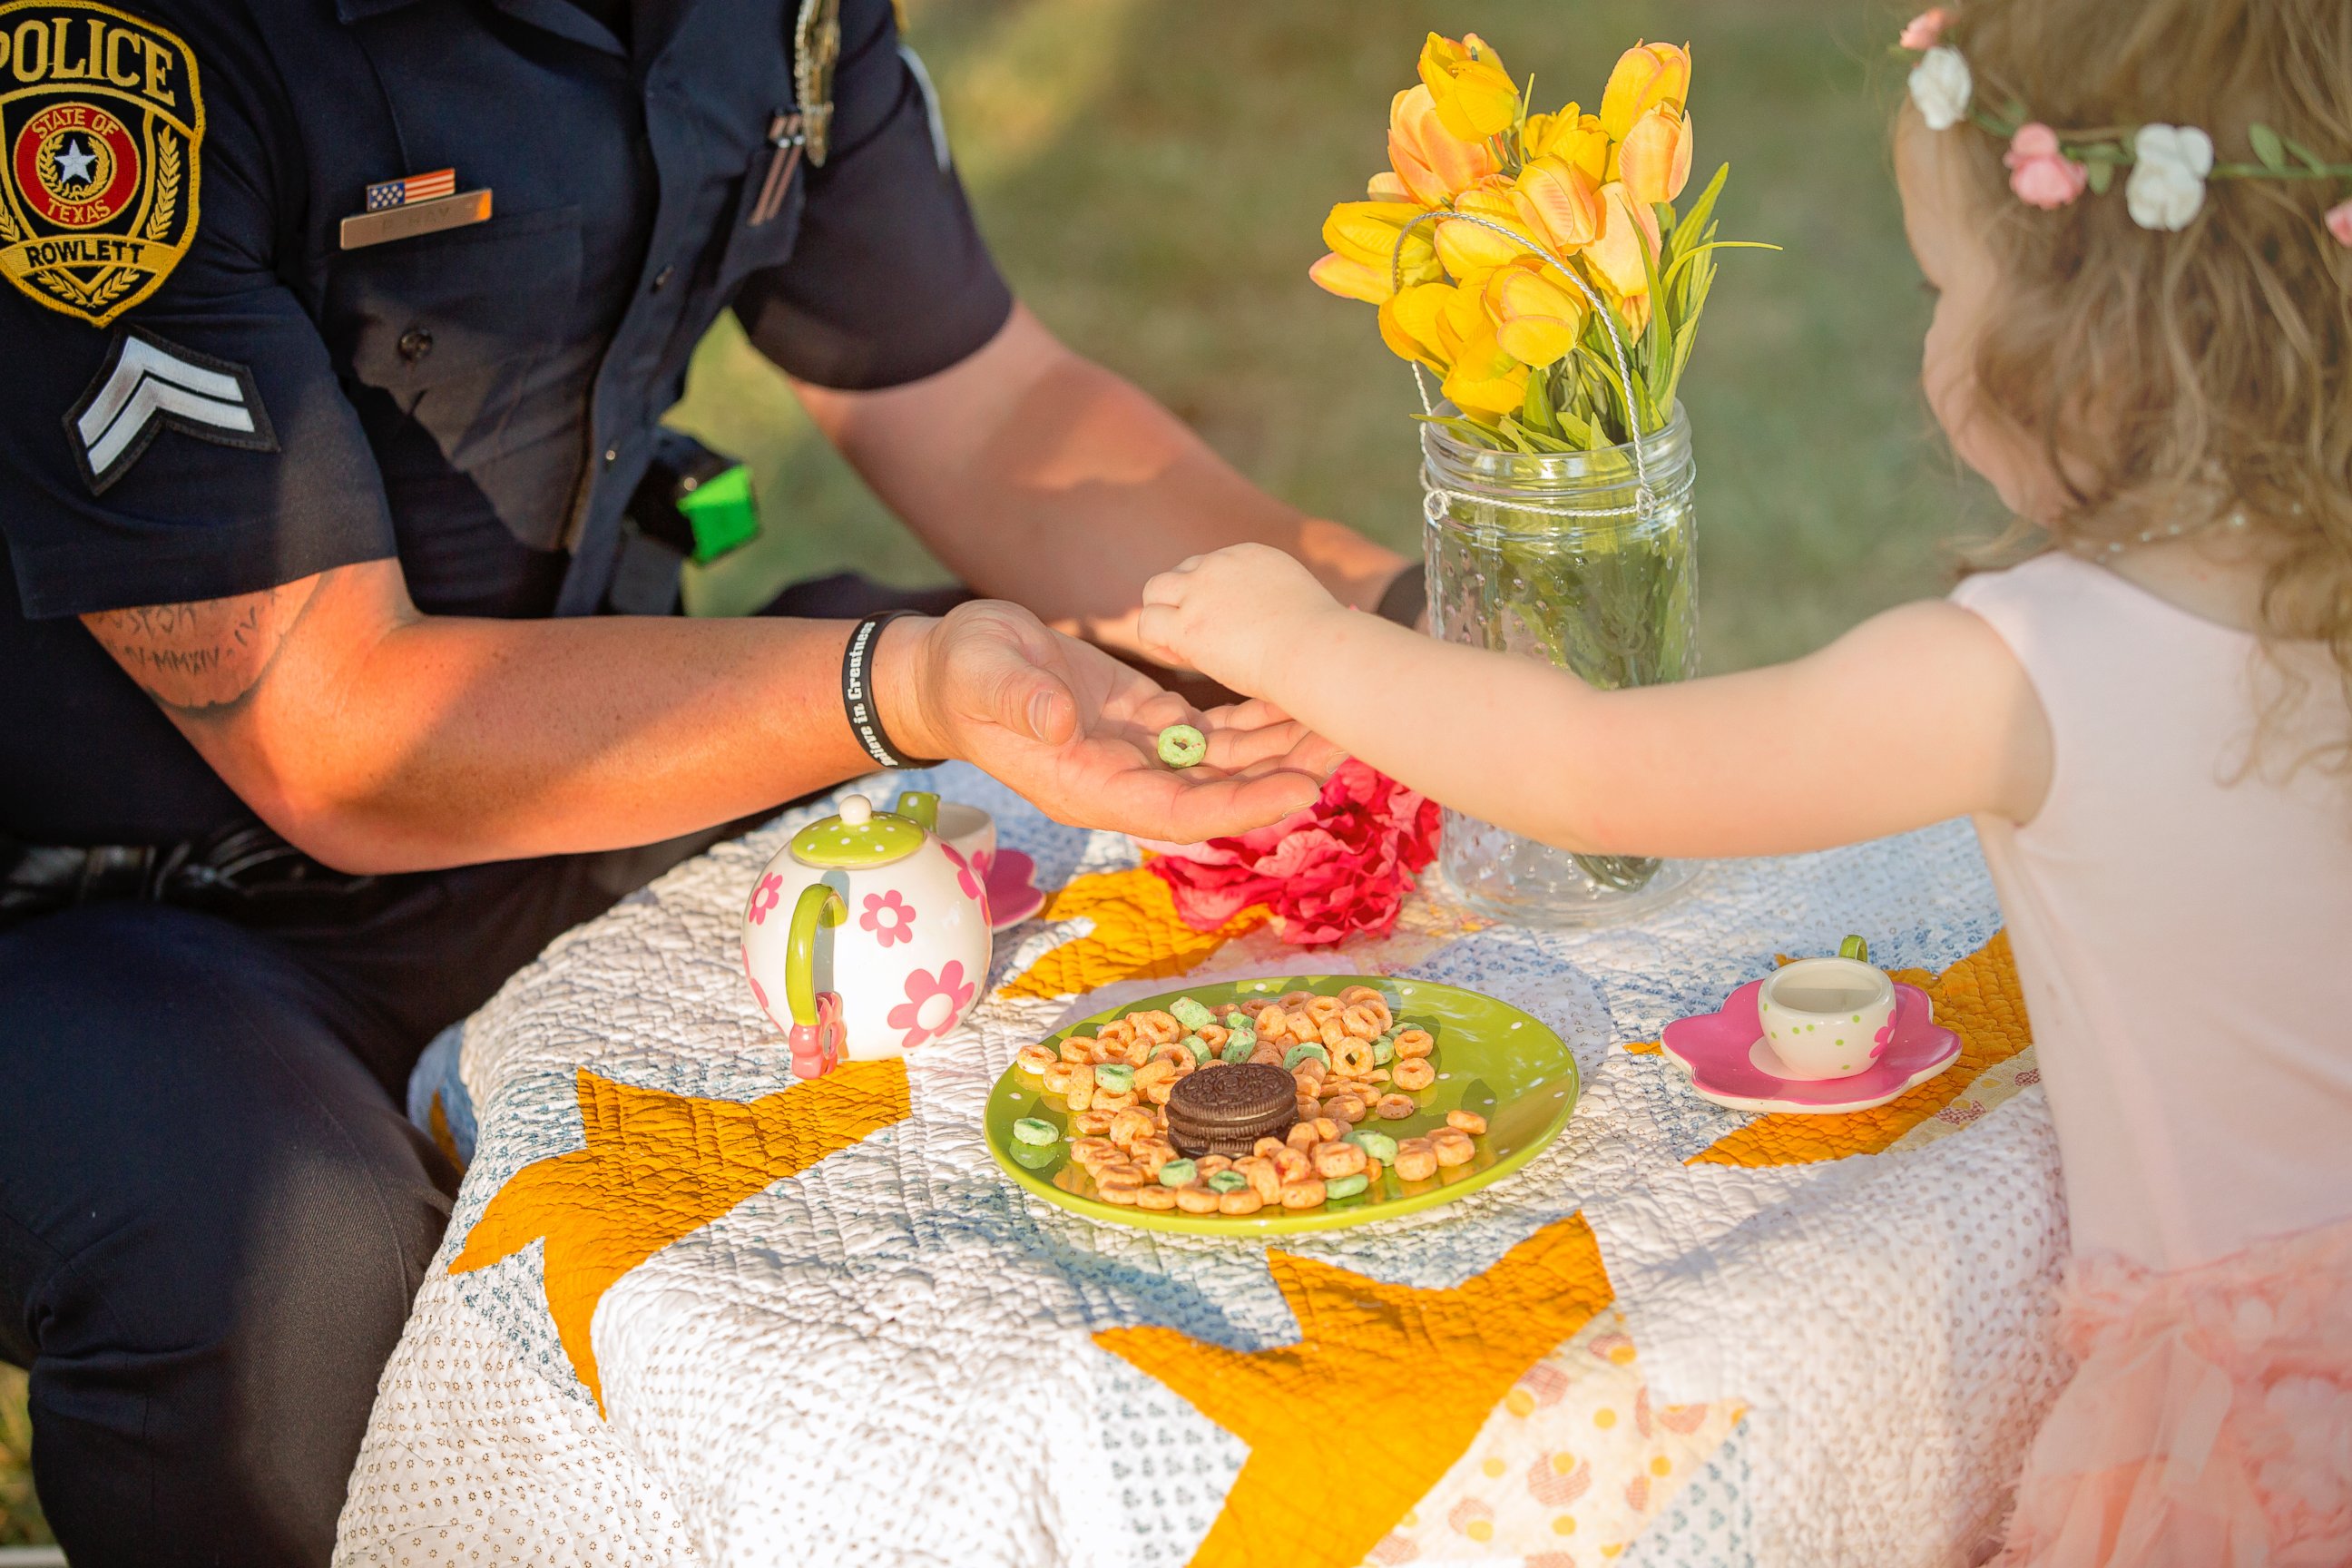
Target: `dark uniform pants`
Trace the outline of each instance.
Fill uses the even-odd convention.
[[[257,931],[210,915],[147,903],[98,904],[38,918],[0,933],[0,1354],[29,1369],[37,1489],[74,1568],[324,1563],[382,1370],[447,1221],[457,1173],[404,1117],[405,1077],[431,1035],[474,1009],[553,937],[723,835],[722,829],[642,851],[496,865],[401,879],[391,900],[355,927]]]

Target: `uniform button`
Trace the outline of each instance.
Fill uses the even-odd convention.
[[[674,267],[666,266],[652,279],[650,288],[652,292],[657,293],[664,289],[674,275]]]
[[[404,360],[413,364],[420,361],[431,352],[434,342],[432,333],[420,327],[415,327],[404,331],[398,341],[397,349]]]
[[[619,455],[618,449],[616,446],[607,447],[603,455],[603,460],[605,467],[610,468],[616,464]]]

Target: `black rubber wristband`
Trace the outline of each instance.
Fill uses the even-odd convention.
[[[1417,563],[1394,578],[1383,593],[1376,606],[1376,614],[1410,629],[1416,628],[1426,608],[1427,595],[1425,566]]]
[[[871,616],[860,621],[853,630],[845,648],[842,668],[842,693],[845,716],[856,738],[873,761],[884,768],[913,770],[939,766],[945,759],[919,759],[908,756],[892,742],[883,724],[872,680],[873,659],[883,629],[890,621],[919,612],[898,609]]]

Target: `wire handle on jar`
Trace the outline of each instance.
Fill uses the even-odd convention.
[[[1547,516],[1570,518],[1650,517],[1659,504],[1650,481],[1637,400],[1631,377],[1629,354],[1614,315],[1580,275],[1548,250],[1528,244],[1526,236],[1497,222],[1476,215],[1431,208],[1402,226],[1391,252],[1391,292],[1402,289],[1402,254],[1405,241],[1419,226],[1440,219],[1474,225],[1517,242],[1575,286],[1602,323],[1609,338],[1615,369],[1623,392],[1637,480],[1633,504],[1616,508],[1574,508],[1502,500],[1454,491],[1437,482],[1425,459],[1423,468],[1425,517],[1434,525],[1454,502]],[[1435,415],[1419,362],[1411,365],[1425,414]]]

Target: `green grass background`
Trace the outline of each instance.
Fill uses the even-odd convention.
[[[1693,44],[1699,181],[1727,158],[1734,170],[1720,210],[1726,236],[1776,242],[1783,252],[1727,254],[1685,386],[1700,468],[1702,628],[1706,668],[1719,671],[1801,654],[1876,609],[1943,588],[1945,542],[1996,528],[1999,510],[1934,440],[1915,378],[1928,308],[1904,246],[1886,148],[1887,110],[1900,82],[1884,62],[1903,6],[1848,0],[911,0],[912,40],[929,62],[982,224],[1016,290],[1063,339],[1142,384],[1269,490],[1416,553],[1419,516],[1411,376],[1379,343],[1370,308],[1324,296],[1306,281],[1323,214],[1382,164],[1387,99],[1407,84],[1424,32],[1481,31],[1548,109],[1572,96],[1593,108],[1616,52],[1642,36]],[[783,384],[726,321],[701,348],[678,423],[753,463],[765,511],[762,540],[688,582],[689,603],[705,614],[748,609],[791,580],[852,566],[901,584],[944,582],[944,573],[809,430]],[[0,1544],[44,1538],[26,1480],[21,1375],[0,1368]]]

